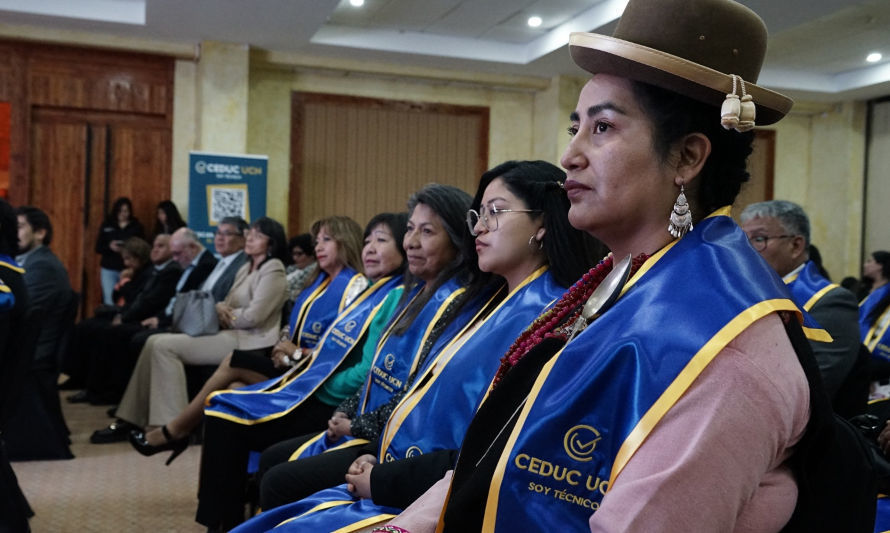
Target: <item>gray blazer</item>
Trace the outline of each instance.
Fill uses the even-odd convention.
[[[235,279],[237,273],[240,268],[247,260],[247,256],[242,250],[232,262],[223,272],[213,285],[210,292],[216,302],[223,301],[231,288]]]

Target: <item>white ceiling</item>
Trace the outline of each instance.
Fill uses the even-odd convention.
[[[79,31],[189,45],[208,40],[249,44],[256,48],[334,58],[374,61],[492,73],[543,76],[581,73],[569,58],[565,46],[570,30],[610,33],[627,0],[366,0],[362,8],[353,8],[347,0],[0,0],[0,30],[24,26]],[[890,0],[741,0],[764,18],[771,35],[766,62],[759,82],[796,97],[819,100],[864,99],[890,95]],[[865,64],[865,56],[874,50],[885,56],[878,64]],[[545,21],[539,28],[530,28],[526,22],[530,15],[538,15]]]

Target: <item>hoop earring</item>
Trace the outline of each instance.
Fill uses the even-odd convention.
[[[537,250],[542,250],[543,248],[543,240],[539,241],[535,241],[535,235],[532,235],[528,241],[528,245],[530,248],[534,248],[534,243],[538,243]]]
[[[692,216],[685,193],[685,187],[681,184],[681,190],[673,207],[669,220],[668,232],[675,238],[681,238],[689,231],[693,230],[692,220]]]

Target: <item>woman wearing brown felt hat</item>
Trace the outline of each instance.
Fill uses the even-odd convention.
[[[593,76],[582,90],[568,130],[572,138],[562,158],[572,225],[602,240],[614,252],[581,279],[512,345],[463,441],[452,480],[444,479],[381,531],[641,531],[701,532],[870,531],[866,512],[862,524],[819,522],[799,502],[812,506],[812,491],[798,460],[832,420],[804,334],[828,340],[793,304],[779,279],[758,256],[728,212],[748,174],[745,160],[751,152],[753,126],[775,123],[791,109],[791,100],[756,84],[766,49],[767,29],[754,11],[729,0],[630,0],[613,36],[572,33],[569,44],[574,61]]]

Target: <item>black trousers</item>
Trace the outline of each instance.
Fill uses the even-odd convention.
[[[196,521],[208,527],[228,530],[244,521],[246,495],[248,455],[252,451],[262,451],[274,444],[297,435],[323,431],[335,408],[325,404],[310,396],[299,406],[285,416],[254,425],[245,425],[214,416],[208,416],[204,418],[205,430],[201,462]]]
[[[354,460],[365,453],[375,453],[363,445],[353,446],[289,462],[290,456],[304,443],[318,434],[317,432],[281,442],[270,447],[262,454],[258,473],[260,490],[260,507],[266,510],[303,499],[318,491],[345,483],[345,474]]]
[[[108,325],[103,329],[96,331],[98,336],[93,342],[89,352],[90,362],[87,377],[87,389],[91,403],[106,404],[118,403],[123,395],[144,344],[151,335],[169,332],[168,328],[147,329],[138,323],[126,323],[115,326]]]

